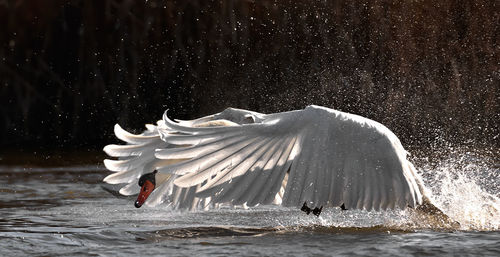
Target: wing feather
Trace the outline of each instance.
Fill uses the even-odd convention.
[[[244,163],[248,157],[249,157],[261,146],[265,143],[259,138],[248,138],[250,139],[243,140],[238,144],[234,145],[234,147],[223,148],[215,153],[211,153],[197,159],[194,159],[174,165],[170,168],[172,173],[185,175],[175,180],[175,185],[182,187],[189,187],[203,182],[222,171],[227,170],[226,168],[231,165]]]
[[[266,140],[262,147],[258,148],[252,149],[252,153],[248,155],[249,157],[244,159],[237,165],[229,169],[225,172],[220,177],[216,177],[214,182],[211,186],[218,186],[226,183],[231,186],[225,188],[225,190],[215,198],[215,202],[228,202],[232,200],[236,200],[237,193],[242,188],[240,188],[245,181],[245,178],[252,177],[248,175],[253,173],[254,169],[258,169],[256,164],[269,147],[272,140]],[[242,176],[245,174],[247,176]]]
[[[280,140],[272,151],[272,155],[267,161],[261,173],[256,178],[251,186],[249,187],[250,189],[247,200],[247,206],[254,206],[262,202],[262,200],[259,200],[261,194],[265,194],[267,192],[263,192],[265,183],[269,178],[272,173],[280,173],[276,170],[280,168],[277,164],[281,156],[286,149],[288,145],[290,138]]]
[[[160,140],[156,141],[153,141],[142,144],[135,145],[135,144],[124,145],[120,145],[112,144],[105,146],[103,150],[107,154],[112,157],[121,157],[138,156],[142,154],[143,154],[145,148],[154,148],[152,149],[158,148],[165,144],[165,142],[164,142]]]
[[[297,154],[294,152],[298,147],[298,140],[296,136],[290,142],[285,152],[281,155],[280,159],[277,164],[277,168],[275,172],[274,171],[269,180],[267,181],[262,193],[263,194],[259,200],[262,204],[271,204],[274,200],[275,196],[278,192],[283,186],[283,182],[285,178],[291,167],[294,157]],[[287,179],[285,186],[285,189],[288,184],[288,180]],[[260,199],[265,199],[261,201]]]
[[[227,191],[226,196],[229,200],[233,200],[233,204],[238,205],[243,204],[247,202],[249,198],[253,198],[255,196],[255,192],[252,189],[255,180],[261,175],[264,168],[273,154],[277,146],[278,140],[274,138],[259,150],[258,157],[254,159],[254,162],[250,169],[248,169],[248,172],[240,170],[240,173],[231,174],[231,178],[236,178],[233,186],[231,187],[232,191]]]
[[[205,142],[191,146],[187,147],[181,147],[161,149],[157,149],[155,153],[156,158],[163,159],[179,159],[194,158],[212,152],[219,150],[224,147],[241,141],[241,137],[234,135],[232,136],[227,136],[213,141]]]
[[[379,123],[354,115],[311,105],[304,110],[265,115],[243,110],[233,109],[191,121],[174,121],[169,119],[166,112],[157,126],[149,125],[144,133],[136,135],[127,132],[117,125],[114,130],[118,138],[125,141],[128,145],[107,145],[104,150],[109,156],[121,158],[117,160],[104,160],[107,169],[117,172],[104,179],[110,183],[136,183],[139,176],[151,169],[156,169],[162,174],[174,174],[170,179],[152,193],[146,204],[154,205],[166,199],[179,208],[222,203],[254,205],[276,203],[286,206],[299,206],[306,200],[315,205],[339,206],[343,204],[349,209],[382,209],[411,206],[421,203],[421,181],[412,164],[406,160],[406,153],[396,136],[388,129]],[[119,191],[124,194],[133,194],[137,190],[130,184]]]
[[[300,201],[300,197],[306,174],[307,159],[309,160],[311,153],[310,149],[307,149],[308,144],[304,144],[305,138],[301,133],[298,139],[298,144],[294,147],[298,152],[291,165],[287,184],[285,189],[285,193],[282,204],[286,206],[293,206],[297,205]]]
[[[130,183],[120,189],[119,192],[121,194],[127,196],[138,194],[140,191],[140,187],[138,187],[136,183]]]
[[[168,173],[174,173],[180,175],[189,174],[184,177],[184,180],[190,176],[198,175],[193,173],[194,171],[199,172],[204,172],[204,179],[208,178],[219,171],[223,170],[227,166],[232,159],[226,159],[235,153],[239,152],[251,147],[255,147],[259,145],[259,138],[252,138],[244,137],[236,142],[227,146],[197,157],[163,168]],[[186,184],[181,184],[183,180],[178,181],[180,187],[192,186],[194,183]],[[195,182],[198,183],[204,182],[204,180]]]
[[[114,128],[114,132],[117,138],[121,140],[130,144],[141,144],[148,143],[157,139],[158,135],[153,134],[149,135],[138,135],[132,134],[126,131],[117,124],[116,124]]]

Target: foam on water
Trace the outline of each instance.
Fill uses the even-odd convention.
[[[424,161],[419,161],[424,178],[425,183],[432,192],[432,197],[437,206],[441,209],[454,220],[459,222],[462,230],[482,230],[484,231],[500,229],[500,205],[499,192],[500,172],[498,160],[495,154],[489,151],[485,151],[480,153],[453,149],[443,157],[435,161],[427,159]]]

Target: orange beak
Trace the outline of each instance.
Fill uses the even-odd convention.
[[[151,181],[147,180],[146,180],[143,185],[137,199],[135,203],[135,207],[138,208],[140,208],[144,203],[155,188],[155,186]]]

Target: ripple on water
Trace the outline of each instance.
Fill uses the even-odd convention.
[[[495,212],[481,207],[498,199],[498,165],[489,166],[468,157],[453,157],[432,167],[423,165],[424,171],[432,174],[426,178],[436,198],[448,213],[466,221],[460,231],[438,229],[413,222],[406,211],[396,211],[380,212],[325,210],[320,217],[308,216],[294,208],[260,207],[247,210],[239,209],[225,209],[189,212],[175,211],[165,206],[137,209],[133,207],[133,199],[118,197],[103,189],[101,179],[108,174],[100,168],[92,169],[87,166],[31,169],[27,172],[19,167],[0,167],[0,178],[8,182],[0,185],[0,252],[3,256],[26,255],[101,255],[136,255],[145,253],[170,256],[183,255],[254,255],[258,256],[279,254],[293,256],[316,255],[471,255],[499,255],[500,234],[498,224],[500,219]],[[469,204],[459,199],[474,199],[479,205]],[[458,160],[468,163],[464,166]]]

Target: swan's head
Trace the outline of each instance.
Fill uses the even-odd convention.
[[[156,175],[158,172],[156,169],[155,171],[142,175],[139,180],[138,183],[141,188],[140,192],[136,201],[135,202],[135,206],[136,208],[140,208],[142,206],[149,196],[152,193],[156,186]]]

